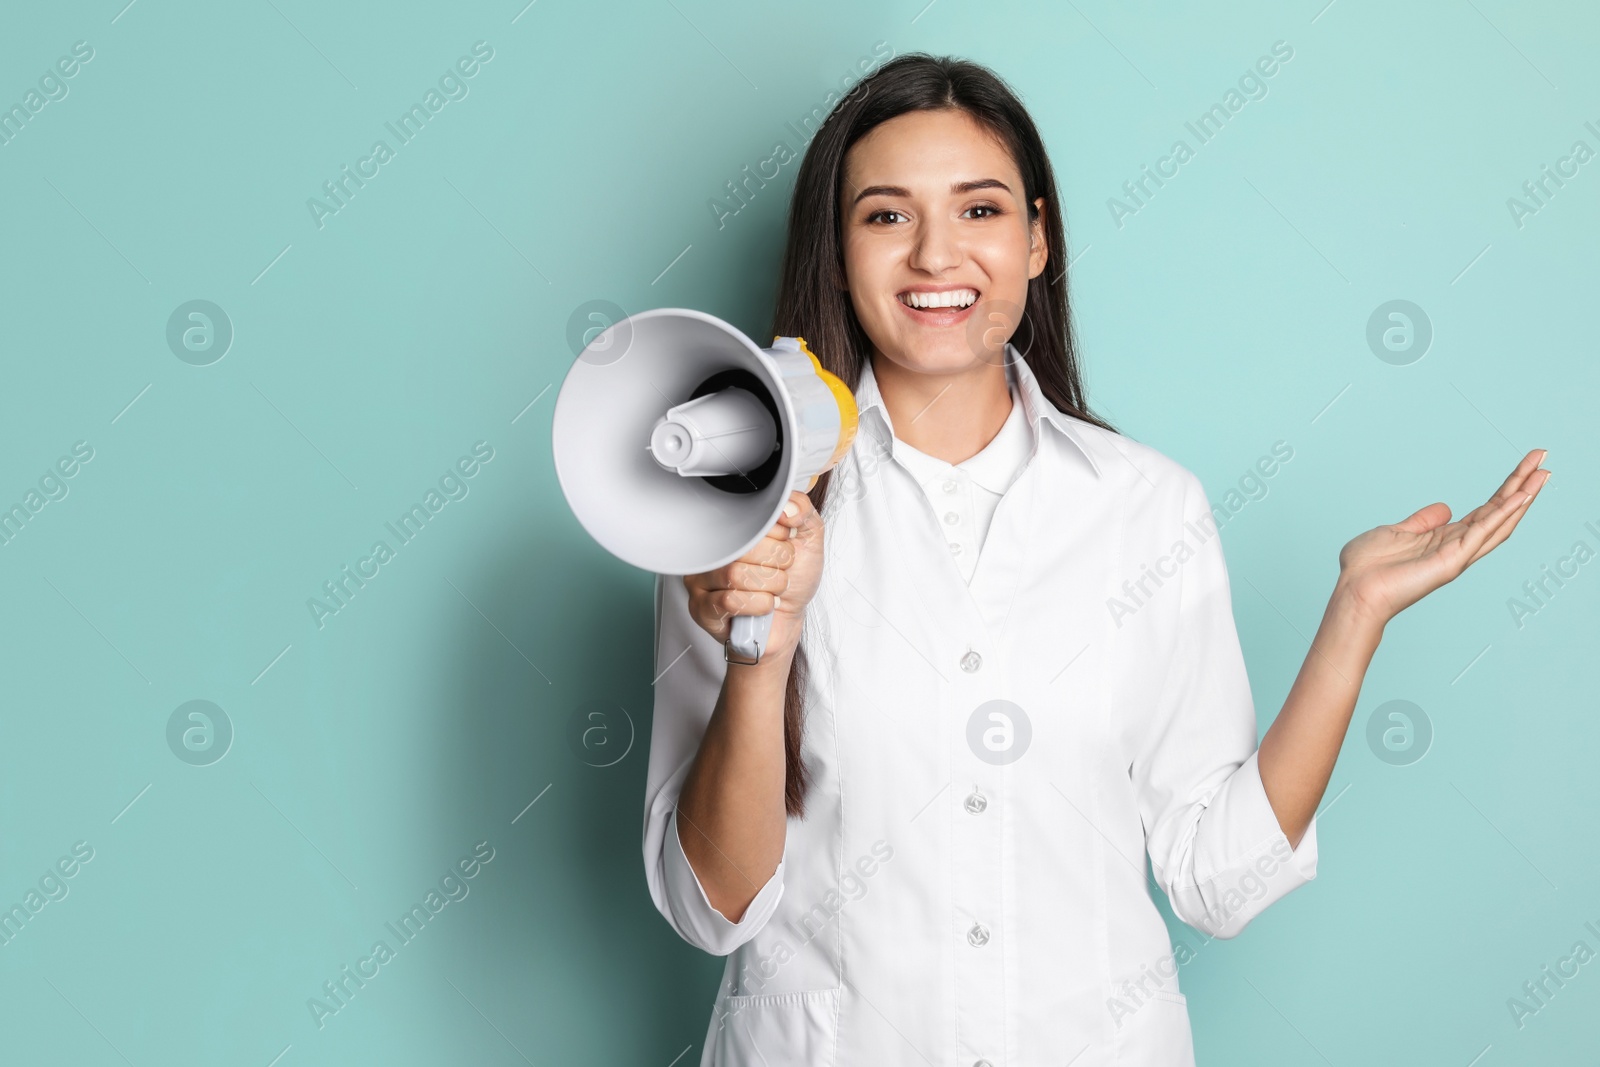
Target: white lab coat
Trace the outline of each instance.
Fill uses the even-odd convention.
[[[1145,854],[1177,917],[1210,937],[1232,938],[1272,903],[1316,876],[1316,821],[1292,851],[1271,810],[1256,766],[1256,716],[1234,622],[1223,551],[1202,485],[1192,473],[1153,449],[1066,415],[1049,403],[1015,348],[1007,347],[1032,439],[1026,465],[998,503],[969,584],[949,551],[943,521],[907,468],[894,458],[892,429],[869,365],[856,392],[861,427],[829,490],[823,575],[801,636],[811,669],[802,753],[814,777],[805,818],[788,820],[783,859],[736,924],[712,909],[681,848],[674,808],[726,671],[721,646],[690,619],[682,577],[657,576],[655,697],[643,836],[646,879],[654,904],[685,941],[728,959],[701,1056],[702,1067],[877,1067],[892,1064],[981,1067],[1192,1065],[1190,1025],[1173,946],[1146,884]]]

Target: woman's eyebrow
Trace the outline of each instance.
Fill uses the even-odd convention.
[[[986,188],[997,188],[1010,192],[1010,187],[998,179],[986,178],[953,183],[950,188],[951,193],[958,195]],[[869,196],[878,195],[909,197],[911,192],[903,187],[887,185],[874,185],[862,189],[851,203],[854,204]]]

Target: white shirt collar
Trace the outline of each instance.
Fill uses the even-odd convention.
[[[995,494],[1003,495],[1022,470],[1033,446],[1035,430],[1027,422],[1014,380],[1010,389],[1012,400],[1011,409],[995,437],[976,454],[953,466],[965,471],[978,486]],[[923,452],[896,438],[896,458],[909,467],[919,483],[925,486],[951,469],[952,464]]]
[[[1041,419],[1049,423],[1076,447],[1097,477],[1102,473],[1085,434],[1073,417],[1061,411],[1043,394],[1029,365],[1013,345],[1008,342],[1006,349],[1008,360],[1008,376],[1014,391],[1013,413],[1008,422],[1017,417],[1016,398],[1021,400],[1021,418],[1029,432],[1024,446],[1031,448],[1038,439]],[[892,456],[895,442],[892,423],[879,391],[870,358],[864,364],[855,395],[861,430],[872,433],[883,450]],[[986,488],[990,487],[980,473],[985,467],[1002,472],[1011,461],[1010,454],[1002,451],[989,460],[983,460],[975,470],[972,465],[984,456],[983,451],[962,465]],[[1005,426],[995,440],[1005,434]]]

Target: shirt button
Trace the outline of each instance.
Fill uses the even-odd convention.
[[[980,1059],[973,1064],[973,1067],[992,1067],[991,1062],[985,1059]]]
[[[979,670],[981,666],[982,660],[980,655],[974,651],[969,651],[964,655],[960,661],[960,665],[963,670],[969,673],[973,673]]]
[[[955,512],[947,512],[944,516],[944,520],[947,525],[956,525],[960,520],[959,514]]]
[[[948,493],[952,493],[956,491],[958,487],[957,483],[953,480],[946,480],[943,484],[943,490]]]
[[[962,551],[962,547],[960,543],[956,542],[949,542],[949,547],[952,555],[959,555]]]
[[[975,923],[968,932],[967,937],[969,943],[975,947],[980,947],[986,944],[990,938],[989,929],[980,923]]]
[[[984,795],[976,789],[966,797],[964,804],[965,808],[969,813],[976,814],[982,813],[987,808],[987,801]]]

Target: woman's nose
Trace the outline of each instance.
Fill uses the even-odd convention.
[[[963,254],[954,220],[942,218],[930,218],[920,222],[913,236],[909,263],[919,270],[937,274],[961,262]]]

